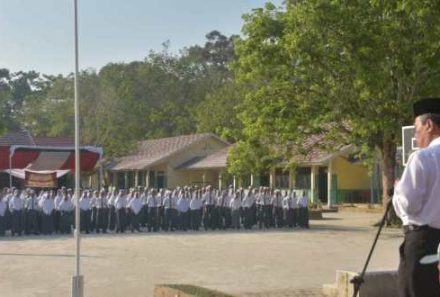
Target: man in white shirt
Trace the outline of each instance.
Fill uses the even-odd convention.
[[[95,202],[96,212],[96,232],[98,233],[100,232],[105,233],[107,232],[108,218],[108,206],[107,195],[104,189],[101,189]]]
[[[244,222],[243,224],[245,229],[251,229],[254,223],[253,221],[253,217],[252,213],[253,209],[252,208],[254,204],[254,191],[249,191],[244,197],[242,201],[242,208],[244,212]]]
[[[281,228],[284,226],[283,212],[282,205],[282,199],[280,190],[276,190],[274,193],[274,195],[272,197],[273,215],[274,218],[276,222],[276,227]]]
[[[159,199],[158,200],[156,189],[151,189],[150,193],[147,198],[148,214],[148,232],[152,231],[157,232],[158,230],[158,225],[157,218]]]
[[[195,190],[189,195],[191,195],[190,206],[190,227],[195,231],[199,231],[201,219],[201,211],[203,204],[203,203],[201,199],[201,194],[200,190]]]
[[[400,180],[396,185],[393,201],[395,212],[402,220],[404,228],[405,238],[399,250],[400,254],[400,261],[398,275],[399,297],[440,297],[439,274],[434,264],[428,265],[420,265],[420,259],[427,254],[434,254],[440,242],[440,170],[440,98],[427,98],[418,101],[414,104],[415,134],[418,150],[411,155]]]
[[[235,193],[231,193],[234,195],[229,204],[231,211],[231,227],[234,229],[240,229],[240,213],[241,205],[240,196],[239,198],[240,193],[238,191],[234,194]]]
[[[91,217],[91,201],[90,194],[89,190],[85,190],[82,195],[79,202],[80,212],[80,231],[85,231],[87,235],[88,234],[90,233]]]
[[[58,208],[60,212],[60,230],[62,234],[70,234],[73,220],[73,214],[74,206],[71,200],[68,196],[66,192],[65,194],[64,192],[63,199],[58,206]]]
[[[20,237],[22,234],[22,230],[23,220],[22,211],[24,207],[24,202],[21,198],[18,190],[15,190],[12,197],[9,202],[9,209],[11,212],[12,219],[11,234],[13,236],[17,233]]]
[[[115,219],[116,227],[116,233],[125,233],[126,225],[126,211],[127,201],[126,196],[124,192],[124,190],[120,190],[118,195],[115,200],[114,205],[115,205],[116,221]]]
[[[142,199],[141,201],[139,192],[134,192],[134,196],[130,201],[128,205],[130,209],[132,214],[131,219],[131,230],[132,234],[136,229],[137,232],[141,232],[140,227],[141,214],[142,206]]]
[[[34,233],[32,234],[36,235],[40,232],[40,228],[38,222],[38,215],[39,215],[37,210],[38,206],[38,201],[35,193],[33,190],[29,190],[29,195],[26,199],[25,204],[26,220],[25,233],[29,235],[29,234]]]
[[[5,235],[6,225],[5,216],[7,208],[5,200],[3,193],[0,193],[0,236],[4,236]]]
[[[42,224],[41,231],[42,229],[42,234],[48,235],[52,234],[53,230],[53,212],[55,207],[54,202],[54,200],[50,193],[46,192],[44,192],[44,193],[41,200],[39,201],[39,205],[42,211]]]

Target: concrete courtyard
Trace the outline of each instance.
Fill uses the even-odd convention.
[[[324,214],[324,220],[311,221],[311,230],[276,230],[228,231],[177,233],[159,233],[91,235],[82,236],[82,273],[85,278],[85,296],[131,297],[138,296],[152,296],[154,285],[164,283],[193,284],[239,295],[254,296],[291,296],[300,290],[309,289],[316,291],[325,283],[334,283],[336,269],[360,271],[363,265],[377,229],[371,226],[380,219],[381,214],[341,212]],[[71,280],[75,267],[75,244],[74,237],[57,236],[6,237],[0,239],[0,297],[70,296]],[[381,236],[370,264],[369,270],[384,269],[396,269],[398,262],[398,247],[403,238],[400,230],[385,230]]]

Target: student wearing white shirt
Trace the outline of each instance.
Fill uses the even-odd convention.
[[[33,233],[35,235],[39,234],[40,230],[40,227],[38,221],[38,215],[39,217],[38,208],[38,201],[35,193],[33,190],[29,190],[29,195],[26,199],[25,204],[25,218],[26,216],[25,225],[25,233],[28,235]]]
[[[201,220],[201,211],[203,204],[202,200],[201,199],[201,195],[200,190],[197,190],[192,192],[190,203],[190,224],[191,228],[195,231],[199,231]]]
[[[54,232],[56,233],[60,233],[60,216],[59,205],[63,199],[62,191],[60,188],[57,192],[57,193],[54,198],[54,206],[55,206],[53,214],[54,226]]]
[[[128,205],[130,209],[132,214],[131,219],[131,230],[132,234],[136,229],[137,232],[141,232],[140,227],[141,214],[142,206],[142,199],[141,201],[139,192],[135,192],[133,197],[130,201]]]
[[[251,229],[253,224],[252,215],[252,208],[254,204],[254,193],[253,191],[249,191],[244,197],[242,201],[242,208],[244,212],[244,228],[247,229]]]
[[[88,234],[90,233],[91,217],[91,203],[90,192],[87,190],[85,190],[82,195],[79,202],[80,214],[80,231],[85,231],[87,235]]]
[[[5,216],[7,207],[5,201],[5,199],[3,193],[0,193],[0,236],[4,236],[5,235],[6,225]]]
[[[148,232],[152,231],[157,232],[158,230],[157,214],[158,210],[159,198],[158,200],[156,189],[151,189],[149,196],[147,197],[148,215]]]
[[[163,230],[167,231],[172,230],[170,231],[174,231],[174,226],[172,225],[173,219],[173,210],[175,206],[173,202],[172,193],[171,191],[166,191],[164,195],[165,195],[164,200],[163,198],[164,214],[164,225]]]
[[[58,207],[58,208],[60,212],[60,232],[63,234],[70,234],[73,221],[73,214],[74,206],[71,200],[68,196],[67,193],[64,193],[63,199],[60,203]]]
[[[229,204],[231,211],[231,228],[236,229],[240,229],[240,215],[241,203],[239,195],[240,195],[238,191],[232,195],[234,195]]]
[[[273,224],[277,226],[276,227],[280,228],[284,227],[283,211],[282,204],[281,190],[276,190],[274,193],[273,197],[272,195],[273,216],[275,220],[276,224]]]
[[[114,232],[116,227],[116,215],[115,202],[117,195],[116,189],[114,188],[108,193],[107,197],[108,217],[108,222],[107,229],[112,232]]]
[[[52,234],[53,230],[53,212],[55,208],[54,201],[51,196],[50,192],[45,192],[42,196],[42,198],[39,203],[39,205],[42,211],[41,216],[42,214],[42,222],[41,233],[47,235],[48,235]]]
[[[103,233],[107,233],[108,221],[109,214],[108,211],[108,206],[107,195],[104,189],[101,189],[95,202],[96,212],[96,232],[98,233],[102,232]]]
[[[440,98],[426,98],[418,101],[414,104],[415,134],[418,150],[409,157],[408,163],[402,175],[401,179],[396,185],[393,200],[393,204],[397,215],[401,218],[404,228],[405,238],[399,250],[400,254],[400,263],[398,273],[398,291],[401,297],[440,297],[439,274],[434,263],[427,265],[420,264],[420,260],[425,254],[435,254],[440,241],[440,201],[439,197],[440,187]]]
[[[189,218],[188,214],[189,208],[189,194],[188,190],[185,190],[178,200],[177,202],[177,206],[179,213],[178,218],[179,216],[179,222],[178,229],[181,230],[186,231],[189,226]]]
[[[12,222],[11,229],[11,235],[13,236],[17,233],[20,237],[22,234],[23,219],[22,212],[24,207],[24,203],[23,199],[20,198],[19,191],[15,190],[12,197],[9,202],[9,209],[11,213]]]
[[[124,233],[126,228],[126,211],[127,201],[126,196],[124,192],[124,190],[120,190],[119,193],[114,202],[115,206],[116,220],[115,219],[116,227],[116,233]]]
[[[298,200],[298,223],[299,227],[304,228],[309,228],[309,222],[308,203],[308,198],[306,192],[307,191],[303,191],[302,195]]]

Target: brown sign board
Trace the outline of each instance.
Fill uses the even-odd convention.
[[[27,187],[40,188],[56,188],[57,186],[57,176],[56,172],[49,172],[41,173],[37,172],[25,171],[25,186]]]

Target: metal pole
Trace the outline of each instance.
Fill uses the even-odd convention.
[[[359,291],[361,286],[364,282],[364,276],[370,260],[374,250],[382,229],[385,224],[388,213],[390,211],[392,203],[392,198],[389,198],[389,200],[386,206],[385,212],[380,223],[379,227],[372,245],[361,273],[360,274],[353,277],[350,281],[354,286],[353,295],[351,296],[356,297],[357,297]]]
[[[74,100],[75,122],[75,200],[76,204],[75,217],[76,226],[75,228],[76,250],[76,272],[72,280],[72,297],[83,297],[83,279],[80,273],[80,210],[79,206],[80,174],[80,156],[79,143],[80,139],[79,130],[79,101],[78,94],[79,96],[78,85],[78,21],[77,4],[77,0],[74,0],[74,35],[75,57],[74,89]]]
[[[12,154],[13,154],[11,150],[11,146],[9,149],[10,149],[9,158],[9,188],[12,188]]]

